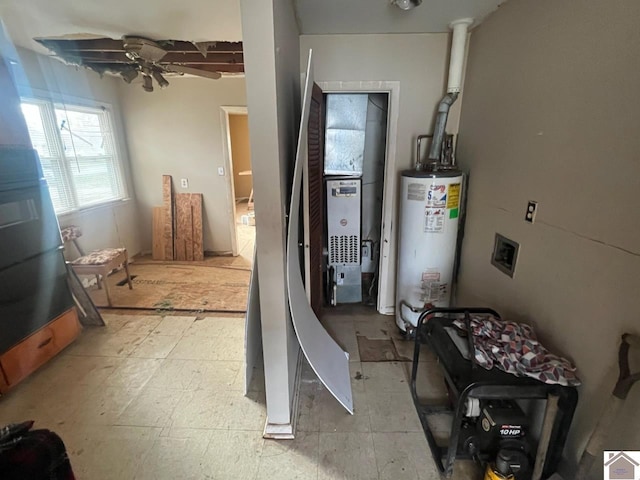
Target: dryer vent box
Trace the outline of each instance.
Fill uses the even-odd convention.
[[[496,232],[493,254],[492,253],[491,263],[501,271],[511,277],[515,276],[514,275],[519,247],[518,243],[503,236],[497,233]]]

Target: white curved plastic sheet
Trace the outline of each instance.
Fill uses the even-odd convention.
[[[349,355],[335,342],[322,325],[311,308],[307,298],[302,279],[299,250],[299,217],[302,183],[303,164],[306,160],[307,150],[307,134],[312,87],[313,87],[312,54],[310,49],[306,78],[301,121],[293,180],[292,195],[289,216],[287,247],[287,288],[292,320],[297,337],[305,356],[315,373],[330,392],[349,413],[353,414],[353,402],[349,366]]]

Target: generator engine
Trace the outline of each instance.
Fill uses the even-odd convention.
[[[510,468],[516,480],[529,480],[531,473],[531,467],[530,445],[527,436],[529,426],[527,417],[517,403],[512,400],[480,400],[473,398],[468,398],[466,406],[466,416],[461,431],[459,451],[463,451],[483,464],[494,461],[500,452],[501,458],[508,458]]]

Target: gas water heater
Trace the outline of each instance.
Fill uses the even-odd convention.
[[[397,281],[398,301],[396,319],[399,328],[405,332],[409,322],[415,328],[420,311],[428,302],[438,307],[445,307],[449,305],[457,241],[463,176],[457,168],[437,171],[408,170],[401,173],[401,192]]]
[[[438,105],[433,135],[418,135],[414,170],[403,171],[401,175],[400,210],[398,233],[399,238],[396,289],[396,323],[400,330],[405,332],[417,326],[418,318],[427,303],[438,307],[448,307],[450,300],[457,243],[463,181],[463,174],[455,165],[453,150],[453,136],[446,133],[448,115],[460,92],[462,84],[462,72],[469,26],[473,25],[473,19],[465,18],[453,22],[450,26],[453,31],[448,79],[447,92]],[[422,160],[420,145],[423,138],[431,138],[430,149],[426,161]]]

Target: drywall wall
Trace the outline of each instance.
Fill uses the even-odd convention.
[[[229,115],[229,134],[231,141],[232,161],[233,165],[234,185],[235,198],[249,198],[252,188],[252,175],[240,175],[241,172],[251,171],[251,154],[249,140],[248,115]]]
[[[144,92],[140,85],[120,84],[120,93],[131,162],[133,179],[140,216],[141,238],[144,251],[151,251],[152,207],[162,204],[161,178],[163,174],[172,175],[174,184],[174,190],[179,193],[203,193],[204,251],[231,252],[231,230],[229,220],[229,212],[233,211],[227,192],[228,171],[223,177],[217,174],[218,167],[226,168],[223,152],[220,106],[242,106],[246,104],[244,78],[224,78],[215,81],[201,78],[172,78],[166,90],[157,88],[151,93]],[[188,179],[188,188],[182,188],[180,182],[182,178]]]
[[[118,79],[106,76],[102,78],[97,74],[86,69],[67,66],[58,61],[25,49],[17,49],[14,68],[17,85],[21,96],[26,97],[54,98],[58,101],[73,103],[79,101],[105,102],[111,106],[118,146],[118,151],[123,162],[125,181],[129,196],[126,200],[58,216],[59,224],[63,226],[74,224],[81,227],[83,235],[79,241],[86,251],[101,248],[123,246],[127,248],[130,256],[140,253],[142,246],[140,240],[138,213],[129,167],[129,162],[117,88]],[[77,254],[70,250],[67,254],[73,257]]]
[[[285,264],[285,223],[299,119],[299,53],[298,32],[291,3],[286,0],[241,0],[244,56],[246,69],[247,97],[251,149],[254,154],[252,165],[254,188],[256,219],[256,244],[259,269],[260,298],[267,409],[267,424],[265,430],[267,436],[286,436],[292,433],[294,419],[292,415],[296,370],[299,347],[291,325],[286,289]]]
[[[415,164],[415,143],[417,135],[432,133],[435,111],[446,90],[450,34],[372,35],[301,35],[300,40],[301,62],[306,62],[309,49],[313,49],[316,82],[355,81],[399,81],[399,112],[396,143],[396,172],[384,180],[393,182],[395,188],[398,184],[399,173]],[[460,104],[459,100],[451,109],[447,132],[457,134]],[[396,250],[395,234],[393,234],[390,250],[390,267],[389,278],[395,278]],[[391,281],[389,286],[391,291],[381,299],[390,310],[395,307],[395,281]],[[397,196],[395,192],[391,199],[394,211],[392,226],[397,220]]]
[[[288,215],[291,194],[294,166],[300,126],[301,95],[300,86],[300,62],[299,31],[292,2],[288,0],[273,0],[274,17],[277,114],[278,130],[280,184],[284,187],[280,191],[282,205]],[[289,391],[292,404],[292,412],[294,416],[297,411],[293,402],[297,397],[295,393],[296,384],[295,380],[297,371],[300,348],[287,307],[286,324],[288,363]],[[285,290],[285,301],[288,306],[286,283],[282,283]],[[293,417],[291,421],[296,422]]]
[[[571,463],[577,460],[617,378],[617,349],[622,332],[640,333],[638,293],[640,289],[640,224],[634,203],[640,188],[640,137],[637,133],[640,126],[640,31],[637,27],[640,3],[620,0],[573,2],[509,0],[472,33],[461,119],[458,161],[470,174],[467,224],[462,252],[458,304],[488,303],[509,317],[533,323],[544,343],[574,360],[583,381],[578,408],[565,453]],[[640,418],[634,410],[640,403],[640,387],[636,386],[606,445],[611,449],[636,449],[640,443]],[[521,243],[514,279],[509,278],[489,264],[495,232]],[[535,224],[523,222],[528,199],[539,202]],[[594,479],[602,475],[599,464]]]

